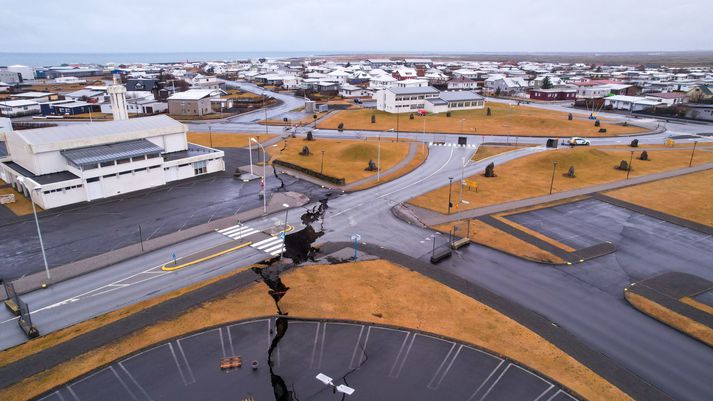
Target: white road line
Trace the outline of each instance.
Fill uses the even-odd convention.
[[[500,362],[491,372],[480,385],[472,394],[471,397],[469,397],[468,401],[471,401],[476,395],[490,379],[498,370],[505,362],[505,360],[501,359]],[[481,397],[481,401],[482,399],[484,397]]]
[[[441,363],[428,384],[427,383],[427,388],[434,390],[438,389],[438,387],[437,383],[434,387],[433,382],[436,380],[440,373],[450,356],[454,349],[456,344],[452,342],[452,345],[448,352]],[[454,361],[457,354],[457,352],[455,356],[454,357]],[[460,351],[460,348],[457,350]]]
[[[397,378],[399,377],[402,370],[404,366],[409,354],[414,342],[417,335],[418,334],[412,333],[413,334],[411,338],[411,340],[407,348],[404,356],[402,359],[398,369],[396,373],[392,375],[390,375],[390,377]],[[393,370],[392,368],[392,372],[393,374]]]

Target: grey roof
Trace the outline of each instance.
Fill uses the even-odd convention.
[[[213,149],[195,145],[191,143],[188,143],[188,149],[183,151],[167,153],[163,155],[165,161],[170,161],[182,159],[195,156],[204,155],[208,153],[216,153],[220,151]]]
[[[142,132],[151,133],[154,135],[160,135],[159,130],[168,129],[174,130],[177,132],[183,132],[184,128],[183,124],[165,115],[158,115],[153,116],[112,121],[81,124],[76,124],[53,127],[24,130],[15,132],[20,136],[24,138],[27,142],[34,145],[51,144],[77,140],[90,139],[96,139],[102,137],[112,137],[129,133]]]
[[[445,101],[451,102],[456,101],[464,101],[483,100],[483,97],[471,91],[445,91],[440,93],[439,98]]]
[[[68,93],[64,96],[74,98],[88,97],[91,97],[99,95],[103,95],[104,92],[102,91],[93,90],[89,89],[82,89],[72,92]]]
[[[65,150],[61,151],[61,154],[75,165],[80,166],[91,165],[95,165],[102,162],[110,161],[152,154],[160,153],[165,149],[145,139],[139,139],[130,141]]]
[[[71,180],[80,178],[68,171],[59,172],[41,175],[36,175],[14,162],[5,162],[3,164],[13,170],[20,175],[29,178],[38,183],[42,185]]]
[[[424,100],[434,105],[445,105],[449,103],[439,98],[430,98]]]
[[[405,95],[426,94],[438,94],[439,90],[433,87],[429,86],[425,86],[421,87],[393,87],[386,89],[397,95]]]

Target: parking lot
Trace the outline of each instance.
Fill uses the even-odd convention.
[[[713,274],[710,265],[713,258],[713,237],[693,230],[594,199],[589,199],[558,206],[507,216],[507,218],[576,249],[607,241],[613,242],[617,249],[614,254],[601,257],[583,264],[562,269],[605,291],[621,296],[621,291],[629,284],[664,272],[677,271],[693,274],[712,280]]]
[[[289,320],[288,329],[273,354],[273,372],[283,380],[295,400],[335,400],[331,388],[316,380],[315,376],[320,372],[332,378],[335,385],[346,384],[356,390],[348,400],[477,400],[492,401],[533,400],[570,401],[575,399],[549,380],[508,360],[463,344],[407,330],[350,323]],[[274,399],[271,376],[267,364],[268,350],[275,331],[273,318],[238,323],[205,331],[147,349],[79,379],[40,399],[44,400],[89,399],[114,400],[137,399],[204,400],[245,399],[251,396],[256,400]],[[227,356],[241,356],[244,366],[228,371],[219,370],[219,360]],[[251,361],[258,361],[259,367],[254,371],[250,366]]]
[[[262,206],[262,201],[258,196],[260,189],[259,179],[245,184],[231,176],[237,166],[248,164],[248,150],[232,149],[226,151],[226,172],[180,181],[164,186],[89,203],[41,212],[40,221],[48,263],[51,268],[137,243],[142,237],[144,241],[217,219]],[[31,215],[21,219],[6,219],[0,227],[0,256],[3,260],[0,270],[0,278],[12,278],[36,272],[44,269],[34,220]],[[326,191],[316,185],[281,174],[287,190],[304,193],[312,198],[318,197]],[[267,179],[268,189],[273,190],[281,185],[271,174]]]

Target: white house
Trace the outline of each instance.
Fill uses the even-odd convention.
[[[402,80],[395,82],[395,87],[423,87],[428,86],[428,81],[424,79],[404,79],[406,80]]]
[[[630,111],[634,112],[641,111],[654,107],[663,107],[667,105],[657,98],[642,97],[619,95],[614,95],[604,98],[604,107],[606,108],[610,107],[613,109]]]
[[[666,93],[647,93],[645,97],[651,98],[655,98],[669,106],[685,103],[688,101],[688,97],[687,93],[677,92],[668,92]]]
[[[409,87],[399,88],[395,87],[379,90],[375,95],[377,102],[377,109],[383,111],[390,113],[409,113],[418,111],[420,109],[425,109],[425,100],[438,97],[439,91],[431,86],[423,87]]]
[[[381,76],[376,76],[371,79],[369,83],[369,88],[375,90],[385,89],[396,85],[397,79],[389,75],[379,75]]]
[[[477,88],[477,82],[473,80],[468,78],[461,77],[452,79],[447,82],[447,86],[448,90],[471,90]]]
[[[517,77],[501,77],[490,77],[485,82],[485,87],[489,92],[496,93],[499,89],[500,93],[512,95],[524,91],[528,88],[528,84],[523,78]]]
[[[578,87],[576,97],[579,99],[599,99],[609,95],[611,91],[611,87],[608,85],[597,85],[593,86],[582,86]]]
[[[41,110],[39,103],[35,101],[29,100],[10,100],[6,101],[0,102],[0,116],[9,117],[14,117],[28,115],[39,114]]]
[[[426,99],[425,102],[425,110],[434,114],[443,112],[463,110],[482,109],[485,105],[485,101],[483,97],[471,91],[460,90],[462,91],[444,91],[439,93],[438,97]]]
[[[373,96],[373,91],[371,90],[360,87],[353,85],[345,84],[340,86],[339,95],[345,97],[349,98],[358,97],[369,97]]]
[[[188,143],[186,136],[187,127],[165,115],[149,117],[17,131],[6,132],[6,144],[10,160],[0,163],[0,177],[45,209],[104,198],[163,185],[169,182],[224,170],[224,152],[215,149]]]
[[[10,71],[15,72],[20,74],[23,80],[30,80],[34,79],[34,73],[33,68],[23,65],[12,65],[7,67],[7,70]]]

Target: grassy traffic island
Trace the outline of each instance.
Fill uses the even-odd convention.
[[[409,269],[381,260],[363,262],[307,266],[281,274],[282,280],[290,289],[280,302],[280,308],[290,316],[312,319],[342,319],[412,328],[452,338],[484,348],[507,357],[547,376],[576,392],[584,400],[632,400],[628,395],[552,344],[506,315],[455,290]],[[31,398],[132,353],[164,341],[202,329],[245,319],[276,315],[276,308],[265,284],[258,282],[202,304],[170,320],[160,321],[1,390],[0,400],[17,400]],[[34,341],[62,341],[69,333],[85,330],[88,323],[94,328],[102,326],[98,317],[0,353],[0,361],[7,360],[7,356],[13,353],[13,360],[35,353]],[[112,313],[121,316],[139,311],[134,305]],[[340,291],[335,291],[334,283],[339,283]]]
[[[646,132],[644,128],[632,125],[626,126],[611,119],[601,119],[599,127],[595,126],[595,122],[577,114],[573,114],[573,119],[568,121],[568,113],[523,106],[511,106],[507,104],[488,102],[485,109],[476,110],[454,111],[449,118],[446,113],[433,114],[422,118],[415,113],[412,120],[409,113],[398,115],[369,109],[347,110],[337,112],[318,123],[318,128],[329,129],[337,129],[340,123],[344,124],[343,128],[347,130],[365,130],[382,131],[398,128],[404,132],[423,132],[425,119],[425,133],[437,133],[534,136],[549,137],[560,137],[583,136],[589,137],[627,135]],[[605,128],[607,133],[599,133],[600,128]],[[491,116],[486,115],[488,107],[491,111]],[[373,115],[376,122],[371,123]]]
[[[325,176],[344,180],[345,185],[356,184],[358,185],[349,189],[362,189],[395,179],[413,170],[425,160],[427,155],[427,149],[413,142],[384,140],[380,142],[375,138],[366,138],[362,140],[340,140],[317,138],[311,141],[305,138],[297,137],[286,139],[282,142],[267,149],[272,161],[279,160]],[[376,169],[369,170],[370,161],[376,168],[379,158],[379,145],[380,150],[381,176],[378,182],[374,179],[377,175]],[[416,146],[412,159],[408,160],[411,149]],[[368,179],[373,181],[364,182]]]
[[[450,212],[455,212],[549,194],[551,182],[554,193],[627,179],[627,171],[618,168],[623,160],[627,163],[632,160],[629,176],[634,177],[688,167],[692,150],[681,148],[656,148],[647,150],[648,160],[640,160],[642,150],[633,148],[611,148],[581,147],[579,148],[561,148],[557,150],[540,152],[510,161],[504,164],[494,166],[495,177],[486,177],[481,173],[467,178],[477,183],[477,191],[463,187],[463,203],[459,205],[460,190],[458,181],[454,181],[451,194],[454,206]],[[445,182],[443,186],[435,190],[410,200],[410,204],[444,214],[448,213],[449,184]],[[700,151],[695,154],[695,164],[713,161],[713,152]],[[574,166],[574,177],[568,177],[569,168]],[[552,181],[554,169],[554,183]]]

